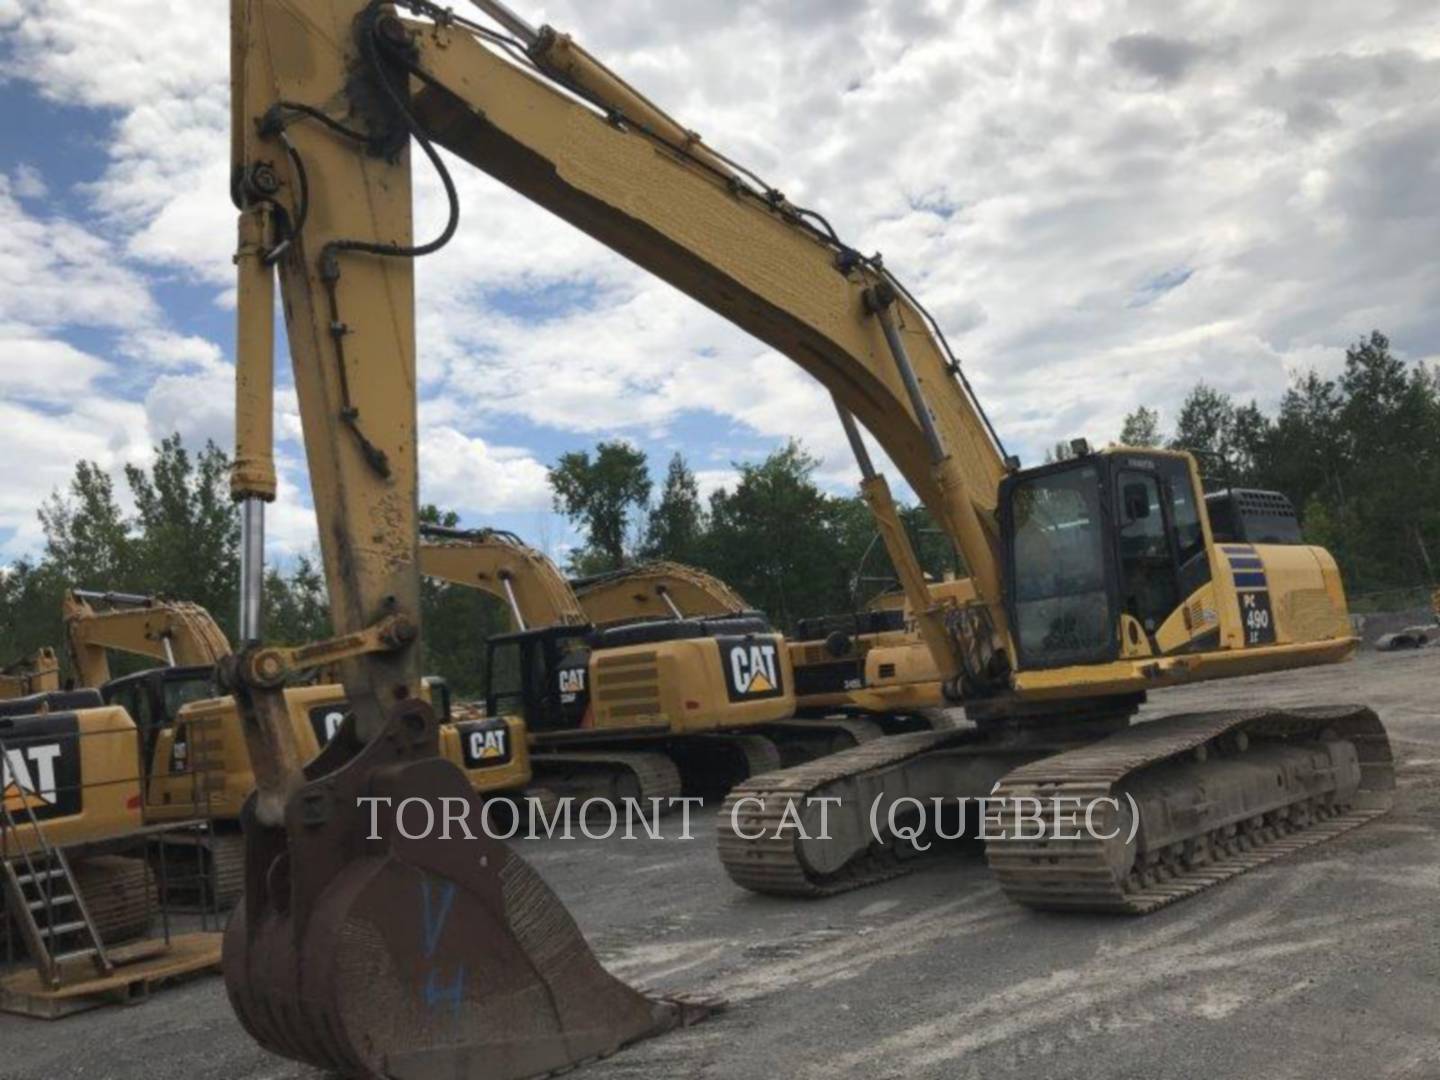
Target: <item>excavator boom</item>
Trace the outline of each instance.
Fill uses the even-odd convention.
[[[737,615],[754,610],[744,599],[724,582],[697,568],[666,560],[659,560],[637,564],[608,573],[571,581],[579,602],[592,624],[603,625],[631,620],[708,617]]]
[[[98,688],[111,679],[108,652],[113,650],[151,658],[168,667],[211,666],[230,653],[230,642],[205,608],[193,603],[139,595],[71,589],[62,602],[68,649],[79,686]]]
[[[505,603],[516,630],[545,626],[599,626],[642,619],[672,619],[737,615],[752,610],[738,594],[713,576],[695,568],[664,560],[641,563],[604,574],[569,581],[545,554],[525,544],[513,533],[491,529],[463,529],[422,524],[419,566],[423,575],[488,593]]]
[[[419,552],[419,566],[423,575],[492,594],[504,602],[518,631],[535,626],[583,626],[590,622],[565,578],[545,554],[522,543],[514,534],[491,529],[467,530],[427,525],[420,527],[423,540]]]

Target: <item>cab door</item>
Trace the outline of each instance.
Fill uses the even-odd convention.
[[[1165,490],[1157,470],[1121,466],[1116,473],[1115,492],[1121,611],[1135,618],[1151,638],[1181,601],[1174,533]]]

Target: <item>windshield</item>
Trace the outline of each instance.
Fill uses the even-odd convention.
[[[181,680],[166,680],[163,685],[166,716],[171,723],[178,715],[181,707],[191,702],[209,699],[216,696],[216,690],[212,677],[207,674]]]
[[[1025,666],[1042,667],[1077,661],[1110,651],[1113,627],[1106,588],[1103,525],[1100,516],[1099,476],[1095,466],[1084,466],[1040,476],[1018,483],[1012,492],[1014,606],[1020,650]]]

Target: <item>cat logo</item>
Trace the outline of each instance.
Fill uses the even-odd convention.
[[[563,668],[559,670],[558,681],[561,699],[564,704],[571,704],[575,702],[578,696],[585,693],[587,672],[584,666],[570,668]]]
[[[717,638],[725,664],[730,701],[734,701],[781,696],[783,691],[776,638],[753,638]]]
[[[465,767],[473,769],[493,767],[506,764],[511,760],[510,732],[508,726],[502,718],[488,720],[460,722],[455,725],[460,737]]]
[[[308,713],[311,725],[319,745],[324,748],[335,737],[347,714],[348,703],[343,700],[336,703],[314,706],[309,709]]]
[[[7,735],[0,767],[0,786],[5,810],[18,816],[22,822],[30,812],[40,821],[80,813],[81,805],[78,734],[78,722],[75,716],[61,714],[28,719]]]

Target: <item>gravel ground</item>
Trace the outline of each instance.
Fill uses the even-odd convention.
[[[1205,895],[1141,919],[1048,915],[1018,909],[1003,898],[975,852],[927,862],[908,877],[821,902],[777,901],[734,888],[717,864],[708,814],[695,821],[694,840],[527,842],[520,849],[569,905],[607,965],[634,983],[724,995],[730,1008],[706,1024],[635,1046],[575,1077],[868,1078],[1263,1078],[1440,1077],[1440,653],[1437,649],[1364,656],[1344,666],[1161,692],[1145,710],[1155,714],[1257,701],[1298,704],[1360,700],[1377,708],[1389,728],[1399,763],[1396,810],[1375,823],[1226,883]],[[142,1007],[105,1009],[50,1023],[0,1015],[0,1079],[228,1077],[318,1079],[318,1074],[258,1050],[235,1023],[217,977],[162,991]]]

